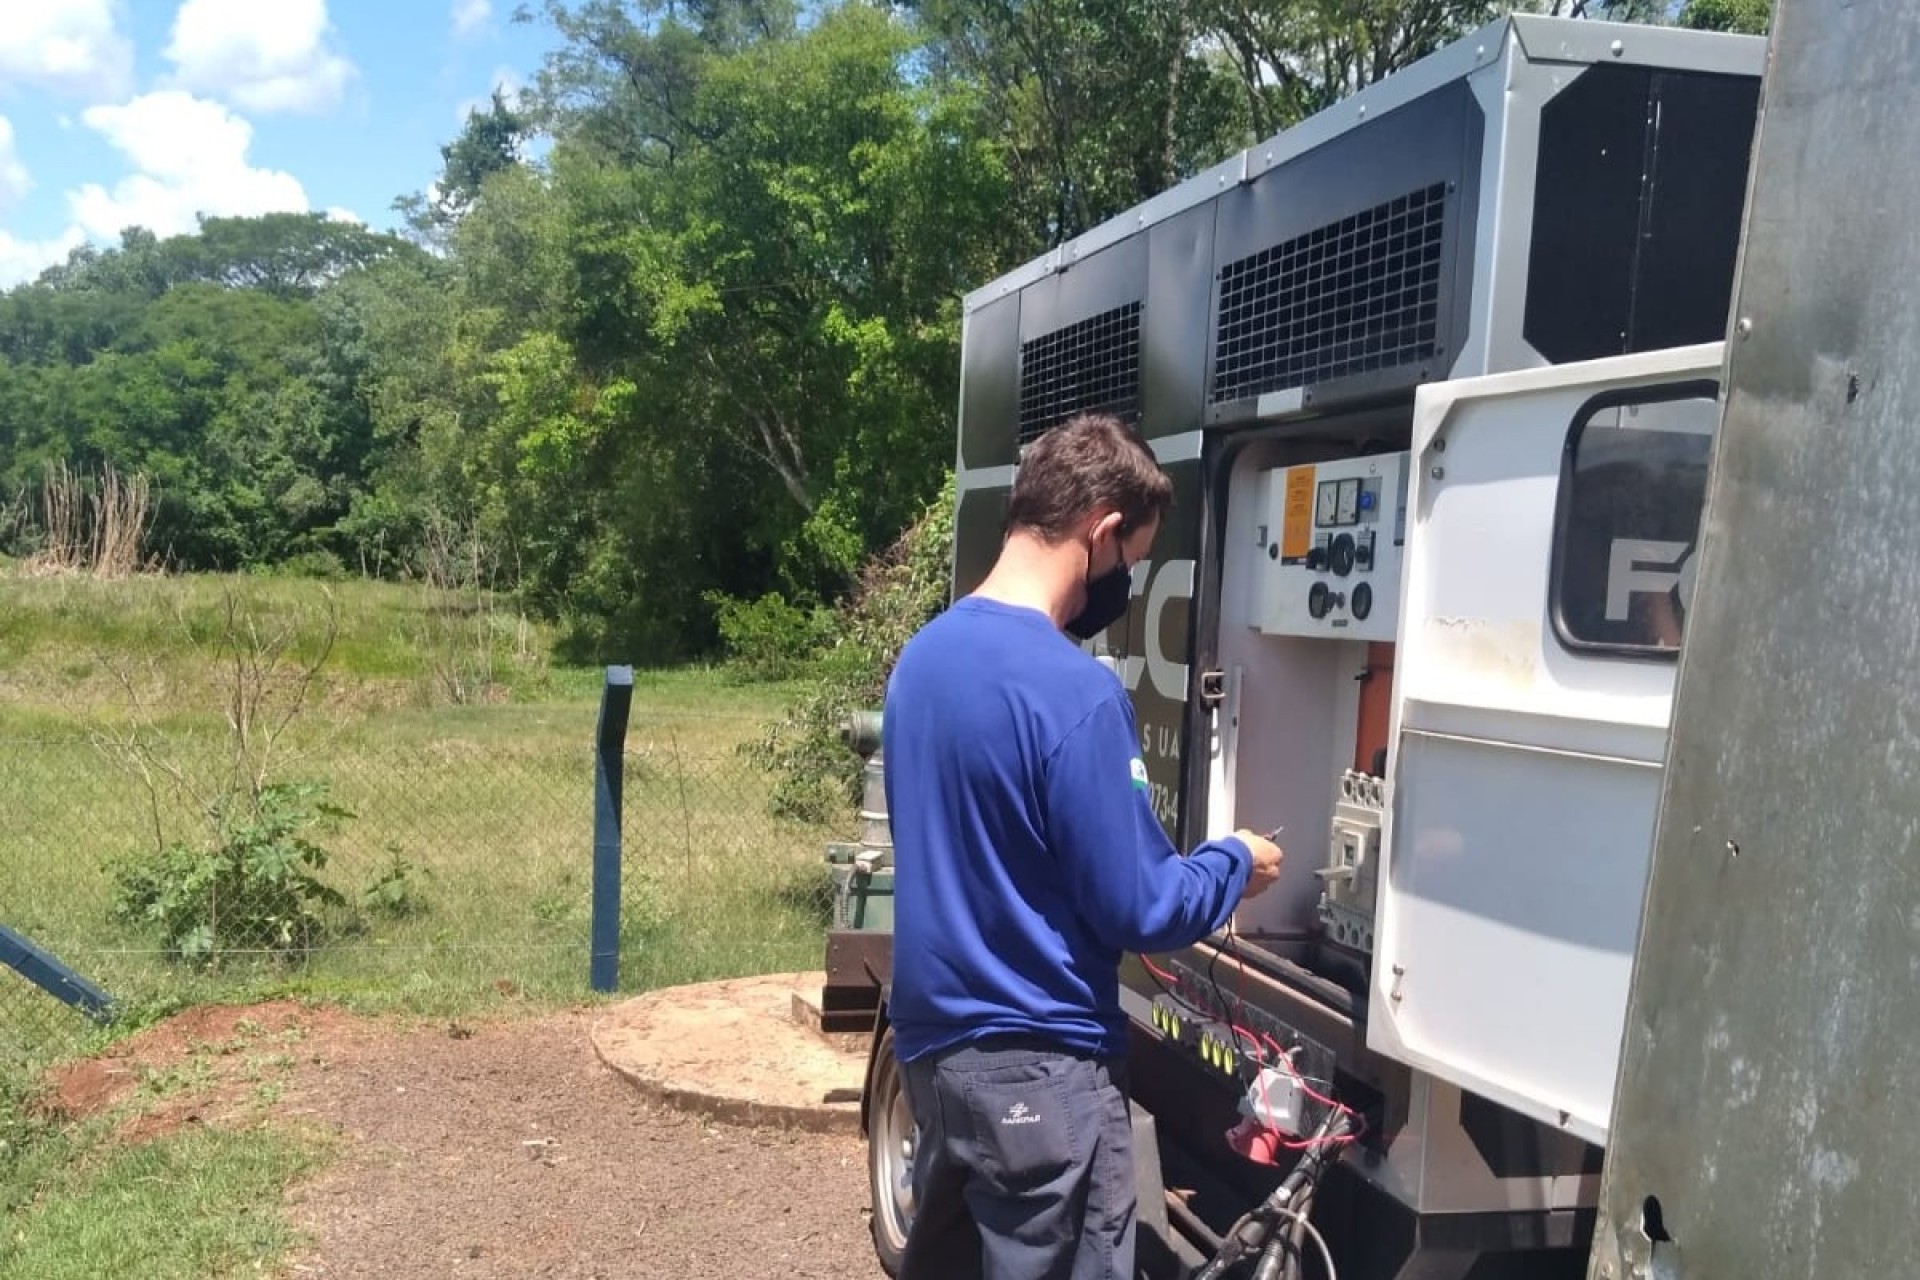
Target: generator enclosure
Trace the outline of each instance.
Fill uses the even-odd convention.
[[[1361,1260],[1341,1275],[1578,1275],[1593,1208],[1685,601],[1674,596],[1700,520],[1696,467],[1710,446],[1718,355],[1734,274],[1766,42],[1759,38],[1518,15],[1502,19],[1003,276],[964,300],[952,595],[976,587],[997,556],[1022,447],[1079,410],[1109,411],[1138,426],[1174,483],[1174,507],[1133,579],[1129,612],[1086,647],[1109,661],[1132,697],[1153,810],[1181,849],[1238,827],[1284,830],[1282,881],[1239,911],[1224,948],[1248,962],[1219,1021],[1254,1027],[1376,1105],[1379,1122],[1349,1161]],[[1183,1001],[1132,969],[1124,993],[1139,1048],[1193,1064],[1230,1108],[1246,1098],[1249,1064]],[[1198,1105],[1153,1108],[1161,1138],[1218,1151]],[[1165,968],[1216,994],[1227,990],[1218,958]]]

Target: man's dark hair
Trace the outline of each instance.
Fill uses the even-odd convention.
[[[1172,503],[1172,485],[1141,433],[1111,414],[1083,413],[1042,434],[1027,450],[1019,462],[1008,511],[1008,530],[1027,530],[1052,543],[1068,537],[1074,525],[1100,506],[1120,511],[1124,533],[1130,533],[1163,516]]]

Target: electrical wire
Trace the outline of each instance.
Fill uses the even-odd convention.
[[[1250,1055],[1257,1066],[1267,1066],[1267,1050],[1307,1097],[1347,1119],[1350,1128],[1336,1136],[1293,1139],[1269,1123],[1262,1122],[1260,1127],[1273,1135],[1277,1146],[1287,1150],[1304,1151],[1324,1146],[1352,1145],[1365,1130],[1365,1118],[1351,1108],[1313,1087],[1314,1080],[1299,1071],[1286,1051],[1269,1035],[1254,1032],[1234,1022],[1230,1013],[1223,1023],[1236,1035],[1253,1046],[1254,1052]],[[1143,954],[1138,957],[1155,984],[1174,1002],[1195,1016],[1207,1021],[1223,1021],[1216,1011],[1207,1009],[1180,992],[1180,977],[1160,968]],[[1261,1080],[1262,1099],[1271,1115],[1270,1101]],[[1220,1007],[1225,1010],[1227,1003],[1222,997]],[[1239,1007],[1246,1008],[1243,998]]]
[[[1318,1148],[1302,1154],[1291,1172],[1257,1205],[1244,1212],[1225,1233],[1212,1256],[1195,1276],[1195,1280],[1218,1280],[1257,1250],[1263,1263],[1281,1261],[1271,1247],[1283,1221],[1299,1223],[1310,1210],[1320,1180],[1330,1167],[1333,1156]],[[1315,1138],[1332,1138],[1340,1135],[1348,1126],[1348,1120],[1340,1114],[1328,1114],[1316,1129]],[[1329,1264],[1328,1280],[1338,1280],[1331,1266],[1331,1252],[1322,1236],[1316,1239],[1323,1261]],[[1299,1253],[1296,1242],[1288,1241],[1296,1257]],[[1263,1268],[1271,1276],[1274,1267]]]
[[[1231,914],[1226,923],[1225,930],[1227,946],[1214,948],[1207,967],[1208,979],[1222,1008],[1228,1008],[1228,1003],[1217,979],[1217,966],[1222,952],[1231,949],[1235,963],[1239,966],[1239,1007],[1245,1009],[1245,987],[1247,966],[1244,957],[1239,953],[1240,937]],[[1271,842],[1284,832],[1286,826],[1282,824],[1265,833],[1262,839]]]
[[[1326,1272],[1326,1280],[1337,1280],[1337,1269],[1333,1260],[1332,1253],[1324,1237],[1307,1217],[1304,1211],[1286,1207],[1276,1207],[1274,1211],[1277,1215],[1291,1219],[1299,1225],[1314,1242]]]
[[[1206,1008],[1180,992],[1181,981],[1178,976],[1160,969],[1143,954],[1138,957],[1161,991],[1183,1008],[1197,1017],[1209,1021],[1222,1021],[1238,1038],[1243,1039],[1253,1048],[1255,1061],[1262,1062],[1260,1037],[1254,1032],[1234,1022],[1230,1013],[1223,1017],[1221,1011],[1227,1009],[1227,1002],[1222,998],[1215,1009]],[[1244,999],[1239,1006],[1245,1008]]]

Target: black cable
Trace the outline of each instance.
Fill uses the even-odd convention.
[[[1244,1023],[1244,1000],[1237,1007],[1229,1004],[1219,984],[1215,970],[1224,947],[1214,946],[1207,967],[1207,979],[1213,990],[1214,996],[1220,1009],[1224,1011],[1233,1010],[1228,1016],[1228,1020],[1233,1023]],[[1228,946],[1232,945],[1235,934],[1232,920],[1229,916],[1225,931]]]
[[[1267,1198],[1241,1216],[1225,1234],[1221,1246],[1193,1280],[1218,1280],[1256,1250],[1264,1254],[1281,1223],[1311,1204],[1319,1182],[1332,1165],[1335,1146],[1352,1132],[1352,1112],[1343,1109],[1330,1111],[1296,1165]]]

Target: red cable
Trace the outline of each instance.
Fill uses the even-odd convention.
[[[1229,1020],[1225,1023],[1233,1033],[1246,1039],[1255,1046],[1255,1063],[1266,1065],[1258,1052],[1262,1039],[1272,1051],[1284,1069],[1306,1096],[1349,1117],[1357,1124],[1364,1125],[1364,1119],[1349,1107],[1315,1090],[1293,1065],[1290,1057],[1270,1035],[1255,1033]],[[1300,1151],[1323,1145],[1343,1145],[1357,1141],[1360,1130],[1337,1138],[1291,1141],[1270,1124],[1261,1124],[1263,1128],[1275,1135],[1277,1144],[1286,1149]],[[1190,1010],[1211,1017],[1210,1013],[1178,993],[1185,985],[1179,977],[1158,967],[1143,953],[1139,958],[1148,971],[1168,987],[1170,995],[1188,1005]],[[1245,965],[1236,955],[1235,960],[1241,967],[1241,991],[1237,1001],[1242,1010],[1247,1006],[1244,997]],[[1262,1084],[1264,1101],[1272,1111]]]

